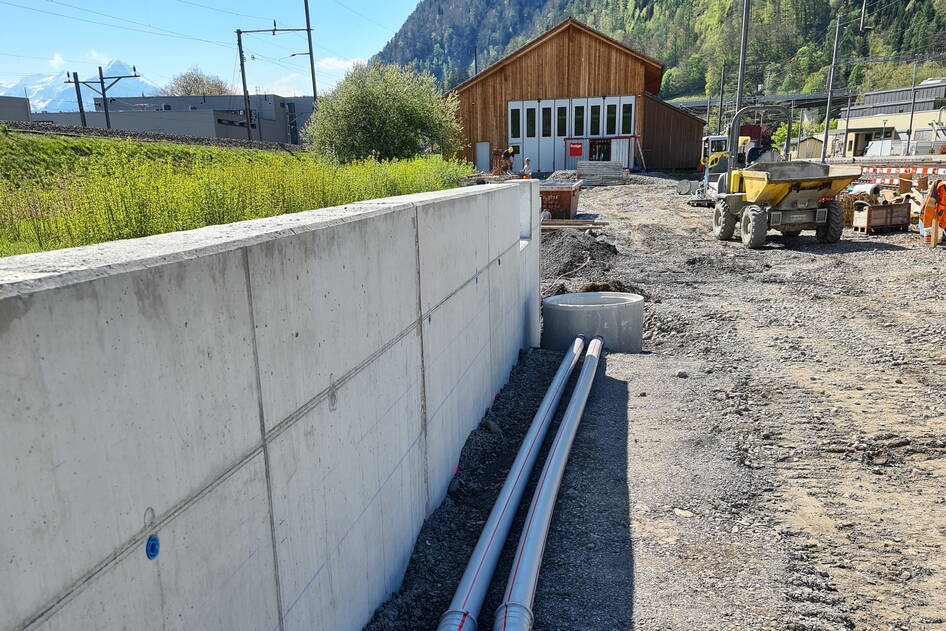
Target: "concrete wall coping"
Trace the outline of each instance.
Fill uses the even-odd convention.
[[[0,299],[23,295],[129,272],[207,256],[293,235],[452,199],[457,199],[518,185],[514,182],[466,187],[376,199],[338,206],[205,227],[195,229],[44,252],[0,258]]]

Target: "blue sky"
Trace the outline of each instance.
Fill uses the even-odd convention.
[[[136,67],[142,76],[159,85],[194,65],[239,87],[235,31],[271,27],[274,18],[280,27],[305,27],[303,0],[159,0],[155,2],[136,0],[0,0],[0,83],[13,84],[28,74],[76,71],[82,76],[95,74],[96,66],[116,58]],[[310,0],[319,92],[332,87],[354,61],[366,59],[378,52],[397,30],[415,6],[418,0]],[[304,33],[245,35],[249,91],[272,92],[288,96],[311,93],[307,56],[289,56],[307,50]]]

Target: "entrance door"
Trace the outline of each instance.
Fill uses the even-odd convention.
[[[476,168],[478,172],[487,173],[490,171],[490,146],[488,142],[477,142],[475,154],[476,156]]]
[[[532,165],[534,171],[540,171],[544,173],[554,171],[555,142],[554,133],[555,114],[554,109],[554,101],[540,101],[540,105],[539,109],[540,115],[540,139],[539,158],[537,162],[534,158]]]
[[[566,155],[565,138],[570,135],[569,127],[571,123],[569,101],[560,99],[555,101],[555,108],[553,114],[554,136],[554,157],[553,170],[566,168]]]
[[[635,161],[635,148],[638,140],[636,137],[636,105],[634,96],[622,96],[620,99],[620,108],[619,112],[620,122],[620,134],[623,136],[633,136],[627,148],[628,154],[625,164],[626,168],[633,168]]]
[[[529,158],[533,171],[538,170],[540,137],[539,138],[540,126],[539,101],[523,101],[524,123],[524,134],[520,164],[522,164],[525,158]]]
[[[588,110],[587,114],[588,120],[587,135],[592,138],[604,135],[605,126],[604,115],[604,99],[600,98],[589,98],[587,104]]]
[[[508,115],[507,120],[508,130],[507,128],[508,141],[506,146],[501,148],[504,151],[511,146],[515,152],[513,162],[513,168],[514,172],[519,172],[522,168],[522,148],[524,132],[524,118],[523,105],[521,101],[509,101],[507,108]]]
[[[609,136],[615,136],[620,135],[620,97],[606,97],[604,101],[602,129],[602,135]]]

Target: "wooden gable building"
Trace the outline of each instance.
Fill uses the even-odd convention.
[[[627,168],[668,169],[690,169],[698,166],[704,121],[657,98],[664,70],[661,63],[575,20],[569,19],[454,88],[459,98],[459,113],[467,144],[464,156],[482,170],[488,170],[492,151],[512,147],[516,151],[515,170],[521,169],[525,157],[531,158],[532,171],[546,173],[561,169],[574,169],[579,160],[620,160]]]

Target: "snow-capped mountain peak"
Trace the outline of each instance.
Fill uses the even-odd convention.
[[[43,112],[76,111],[78,107],[74,84],[64,83],[71,75],[67,76],[65,72],[46,75],[40,74],[30,75],[11,85],[0,86],[0,95],[11,96],[26,96],[30,99],[31,107],[34,112]],[[143,78],[128,78],[118,82],[107,92],[111,97],[151,95],[157,94],[161,87]],[[108,76],[130,75],[134,74],[132,66],[120,60],[113,60],[103,67],[103,75]],[[82,85],[82,99],[86,110],[94,110],[93,98],[99,95]],[[99,81],[97,71],[90,73],[80,74],[80,81]]]

